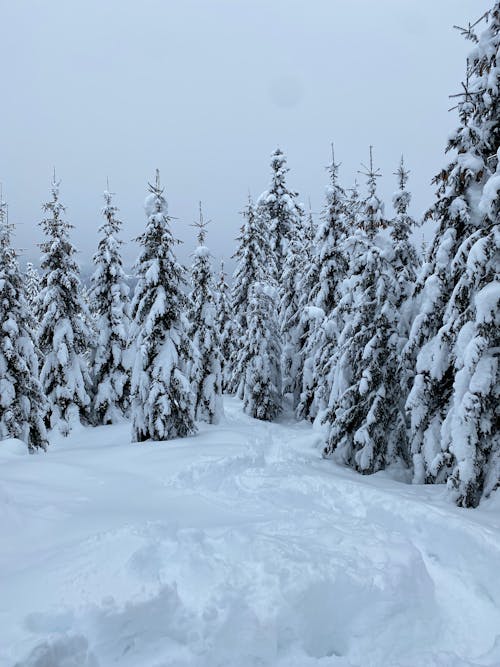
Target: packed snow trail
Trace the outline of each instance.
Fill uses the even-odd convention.
[[[7,667],[258,667],[351,667],[500,665],[500,499],[493,498],[477,510],[459,510],[447,501],[442,487],[413,487],[380,474],[364,478],[319,457],[321,437],[306,424],[257,422],[242,414],[240,401],[225,398],[225,418],[220,426],[204,426],[196,437],[163,443],[130,444],[130,425],[84,429],[52,447],[46,455],[28,456],[16,441],[1,442],[0,665]]]

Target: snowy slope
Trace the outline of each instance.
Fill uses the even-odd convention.
[[[411,487],[381,474],[364,478],[319,457],[319,436],[306,424],[265,424],[244,416],[236,399],[225,399],[226,418],[220,426],[202,426],[200,434],[187,440],[156,444],[130,445],[130,425],[81,430],[63,444],[54,444],[46,455],[28,456],[17,442],[0,444],[0,487],[0,666],[45,667],[205,667],[230,666],[335,667],[500,665],[500,498],[488,501],[478,510],[459,510],[447,501],[441,487]]]

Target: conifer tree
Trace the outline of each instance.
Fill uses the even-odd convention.
[[[337,348],[330,361],[331,377],[331,395],[326,420],[330,425],[330,432],[324,456],[333,455],[344,463],[365,474],[382,469],[392,462],[408,460],[406,444],[406,426],[399,379],[399,361],[404,341],[401,337],[398,306],[400,299],[400,292],[393,249],[379,233],[381,227],[389,224],[384,220],[382,205],[376,193],[376,179],[380,173],[374,169],[370,153],[370,166],[366,173],[368,180],[368,195],[360,216],[360,227],[342,243],[343,253],[350,258],[349,273],[342,286],[343,297],[331,313],[342,311],[343,328],[338,338]]]
[[[358,218],[360,227],[364,230],[369,238],[373,238],[380,230],[387,227],[388,223],[384,215],[384,204],[377,194],[377,183],[376,179],[381,175],[379,171],[373,168],[373,147],[370,145],[370,160],[369,167],[362,165],[366,171],[361,173],[367,175],[367,187],[368,191],[367,196],[362,202],[359,208]]]
[[[241,394],[246,365],[246,359],[242,347],[243,340],[248,331],[248,312],[250,288],[254,282],[266,282],[273,281],[276,273],[274,261],[274,255],[271,248],[269,233],[264,224],[262,216],[258,215],[250,198],[243,212],[244,222],[238,240],[238,247],[234,257],[237,261],[233,276],[233,284],[231,294],[231,306],[234,317],[235,335],[235,343],[231,365],[232,369],[232,374],[229,386],[229,392],[238,394],[241,399]]]
[[[96,348],[93,357],[93,376],[94,390],[92,410],[94,422],[98,424],[111,424],[120,421],[128,412],[130,392],[130,370],[127,352],[130,325],[129,318],[129,288],[126,281],[120,250],[122,242],[119,238],[122,223],[117,216],[117,208],[112,201],[112,195],[107,189],[104,193],[105,204],[102,212],[104,222],[98,231],[101,235],[96,253],[93,258],[95,269],[91,279],[91,289],[90,298],[95,306],[96,318]]]
[[[310,199],[309,201],[309,208],[307,218],[303,230],[303,235],[304,239],[303,248],[304,256],[303,261],[305,267],[309,267],[313,260],[314,252],[314,246],[317,230],[317,226],[312,211]]]
[[[393,262],[401,289],[401,304],[411,296],[416,279],[419,266],[417,253],[413,244],[410,239],[412,233],[415,227],[415,222],[408,212],[411,199],[411,195],[406,186],[408,182],[410,172],[405,169],[403,156],[395,174],[398,180],[398,189],[393,196],[393,204],[396,214],[392,222],[390,235],[393,243],[394,253]]]
[[[131,389],[132,441],[142,442],[149,439],[158,441],[189,436],[195,432],[194,415],[194,400],[186,372],[188,364],[192,356],[191,345],[187,335],[188,324],[184,312],[187,301],[182,289],[185,282],[183,269],[176,260],[174,253],[175,240],[171,231],[167,205],[157,169],[155,184],[149,186],[149,194],[145,200],[146,228],[138,240],[142,248],[135,266],[136,274],[138,279],[131,308],[133,323],[135,361],[133,366]]]
[[[264,282],[254,282],[250,288],[248,315],[248,332],[244,340],[244,356],[247,361],[244,378],[242,394],[245,412],[255,418],[271,422],[281,412],[281,399],[282,395],[280,361],[281,354],[279,329],[276,315],[277,307],[277,293],[276,288]]]
[[[413,314],[413,302],[412,297],[419,268],[418,254],[411,240],[411,236],[415,226],[415,222],[408,211],[411,200],[411,195],[407,188],[410,172],[405,168],[403,156],[394,175],[397,175],[398,188],[393,197],[393,204],[396,214],[391,222],[390,233],[393,249],[392,261],[391,263],[396,275],[399,287],[399,300],[397,304],[401,338],[407,343]],[[402,353],[400,366],[401,396],[402,400],[406,401],[413,373],[413,368],[407,366],[408,358]]]
[[[457,503],[469,506],[477,504],[482,493],[486,471],[484,463],[491,454],[489,431],[491,420],[487,415],[491,394],[483,395],[478,387],[462,396],[466,375],[472,373],[471,360],[464,359],[461,347],[468,339],[461,327],[471,318],[465,331],[483,330],[485,311],[477,307],[476,298],[489,281],[490,270],[487,260],[477,262],[470,254],[473,248],[483,247],[480,238],[490,238],[491,207],[487,215],[479,208],[480,195],[494,172],[500,135],[499,76],[498,58],[499,46],[500,6],[497,1],[488,16],[489,24],[478,40],[469,28],[465,34],[477,43],[468,61],[467,80],[458,103],[459,127],[449,140],[447,149],[455,152],[449,164],[434,180],[438,186],[436,201],[428,213],[437,223],[437,231],[416,286],[416,315],[406,352],[409,364],[416,369],[407,403],[411,419],[411,443],[414,465],[414,480],[419,483],[449,482],[450,486],[459,490],[455,495]],[[455,448],[449,427],[457,422],[458,414],[463,422],[463,430]],[[486,245],[491,249],[495,243],[492,237]],[[476,357],[478,361],[482,354],[477,348]],[[483,350],[487,356],[488,342]]]
[[[195,354],[190,372],[190,378],[195,398],[195,415],[197,420],[214,424],[219,422],[222,412],[222,376],[220,342],[217,325],[212,272],[210,262],[210,252],[205,243],[207,222],[204,220],[200,203],[199,220],[195,225],[198,229],[198,246],[194,253],[194,259],[191,271],[192,290],[190,298],[189,336],[195,350]]]
[[[363,204],[360,198],[359,185],[356,178],[353,185],[349,190],[349,194],[346,198],[346,206],[348,226],[351,230],[360,226],[359,219]]]
[[[346,258],[341,245],[346,236],[347,226],[346,193],[338,182],[338,170],[340,165],[336,163],[332,146],[332,160],[327,170],[331,179],[326,191],[326,201],[314,243],[315,249],[311,264],[305,272],[300,290],[304,302],[301,308],[301,321],[299,327],[299,338],[302,342],[302,370],[301,374],[302,388],[300,399],[297,408],[297,417],[312,420],[317,416],[319,411],[325,409],[328,401],[328,362],[337,344],[338,329],[326,323],[339,298],[338,288],[347,270]]]
[[[297,193],[289,189],[286,182],[286,175],[289,170],[287,166],[286,157],[278,147],[271,156],[271,164],[272,174],[270,186],[259,198],[257,204],[257,213],[261,218],[271,241],[271,249],[274,255],[274,265],[275,273],[273,277],[280,285],[288,250],[288,246],[296,230],[300,225],[300,220],[302,212],[297,202]]]
[[[294,406],[298,418],[310,418],[310,404],[308,400],[313,392],[313,368],[314,356],[312,352],[315,347],[312,340],[316,333],[316,328],[320,325],[323,318],[323,312],[319,309],[310,305],[311,295],[319,278],[319,270],[318,251],[316,247],[316,240],[318,229],[313,217],[309,202],[309,212],[304,230],[304,242],[301,249],[302,263],[300,274],[297,281],[298,305],[295,317],[296,321],[296,341],[295,354],[296,364]]]
[[[41,244],[42,252],[41,267],[43,271],[37,316],[40,323],[38,342],[44,361],[40,375],[43,391],[50,403],[46,420],[49,427],[58,429],[66,437],[74,427],[81,423],[86,424],[89,420],[91,381],[86,361],[84,356],[90,345],[91,334],[86,323],[89,314],[81,295],[79,269],[75,259],[76,251],[69,238],[69,231],[72,227],[64,218],[65,209],[59,200],[59,183],[54,179],[52,185],[52,199],[42,207],[47,217],[40,223],[47,239]]]
[[[230,385],[230,381],[232,373],[232,363],[234,346],[235,330],[232,313],[229,301],[229,289],[224,268],[224,263],[222,260],[218,283],[215,295],[216,319],[217,330],[220,343],[221,356],[222,388],[223,392],[227,390]]]
[[[447,306],[438,338],[445,342],[454,341],[450,354],[453,364],[453,388],[448,411],[441,430],[441,447],[454,455],[454,466],[448,483],[457,504],[467,507],[476,506],[482,498],[500,487],[500,434],[499,427],[500,383],[500,368],[498,351],[500,347],[500,148],[496,158],[497,168],[485,185],[478,209],[487,215],[482,229],[475,233],[465,242],[466,250],[465,270],[460,277]]]
[[[38,270],[34,266],[32,262],[27,262],[24,278],[24,291],[28,304],[33,314],[37,307],[37,301],[40,290],[40,286],[41,282]]]
[[[17,438],[26,443],[30,452],[40,449],[45,450],[48,444],[44,420],[46,403],[38,377],[38,362],[33,336],[34,326],[32,312],[26,298],[26,289],[19,266],[16,251],[12,248],[11,237],[13,226],[7,220],[7,208],[0,191],[0,329],[2,333],[0,345],[0,440],[8,438]]]
[[[301,314],[300,295],[301,278],[307,267],[305,261],[307,256],[306,241],[304,237],[305,227],[302,216],[293,220],[279,288],[279,313],[280,333],[282,344],[282,381],[284,394],[291,394],[293,409],[297,406],[300,395],[302,366],[301,359],[301,344],[300,337],[301,331],[299,320]]]
[[[479,150],[488,167],[487,177],[478,206],[482,223],[463,245],[467,248],[465,271],[461,275],[446,310],[443,331],[453,322],[455,342],[452,351],[454,370],[453,392],[447,417],[443,426],[441,447],[453,452],[455,462],[452,475],[448,482],[457,505],[474,506],[484,497],[500,487],[500,445],[498,411],[500,400],[500,367],[498,355],[500,344],[500,105],[500,2],[497,0],[486,16],[487,26],[478,38],[471,32],[467,33],[477,43],[469,58],[469,76],[470,92],[474,100],[474,123],[479,129]]]

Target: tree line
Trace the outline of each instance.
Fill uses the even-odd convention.
[[[175,257],[175,239],[158,171],[145,200],[146,227],[137,240],[141,250],[133,270],[136,285],[131,299],[121,257],[120,220],[110,192],[104,192],[103,222],[89,289],[82,285],[56,178],[44,208],[41,274],[31,265],[21,272],[4,201],[0,201],[0,438],[22,438],[31,451],[44,450],[48,443],[47,429],[57,429],[66,436],[76,424],[111,424],[129,417],[133,441],[162,440],[193,435],[198,420],[216,424],[222,414],[222,392],[240,396],[246,413],[258,419],[273,420],[284,410],[292,410],[297,418],[327,426],[323,455],[367,475],[397,464],[411,470],[415,483],[446,483],[458,506],[475,506],[500,485],[499,378],[500,332],[500,4],[498,0],[482,19],[480,35],[470,26],[463,33],[473,43],[462,93],[457,96],[458,126],[448,141],[449,163],[435,178],[436,196],[426,215],[434,221],[435,237],[422,258],[411,240],[415,222],[410,215],[409,173],[402,158],[395,172],[397,185],[390,217],[376,190],[379,172],[374,166],[372,148],[364,172],[367,191],[342,186],[333,151],[324,207],[318,224],[287,185],[287,161],[280,148],[271,155],[271,185],[256,201],[247,201],[234,257],[236,266],[230,286],[223,268],[215,278],[206,241],[207,227],[200,204],[197,245],[189,275]]]

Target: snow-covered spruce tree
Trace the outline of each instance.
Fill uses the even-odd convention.
[[[280,284],[290,241],[295,231],[300,225],[300,219],[303,211],[297,202],[297,193],[290,190],[286,183],[286,175],[289,170],[286,161],[286,157],[278,147],[271,155],[271,164],[272,174],[270,186],[258,199],[256,208],[258,214],[262,219],[271,243],[271,249],[274,254],[275,275],[271,276]]]
[[[149,439],[159,441],[188,436],[195,432],[194,415],[194,399],[186,373],[188,364],[192,356],[191,345],[187,335],[188,324],[184,313],[186,298],[183,292],[184,270],[176,260],[174,253],[175,240],[171,231],[167,205],[157,169],[155,184],[149,186],[149,193],[145,201],[146,229],[138,239],[142,249],[135,265],[136,274],[138,279],[131,308],[133,327],[135,359],[132,372],[131,393],[132,441],[142,442]]]
[[[370,163],[369,167],[362,166],[367,170],[363,172],[367,177],[367,197],[361,203],[359,209],[358,218],[359,224],[366,233],[369,238],[373,238],[380,230],[386,228],[388,224],[384,214],[384,204],[377,194],[376,183],[376,178],[380,176],[380,172],[373,167],[373,147],[370,145]]]
[[[104,222],[98,231],[101,235],[94,258],[95,271],[92,276],[90,296],[96,310],[96,347],[93,357],[92,371],[94,390],[93,394],[92,415],[95,424],[111,424],[120,421],[128,411],[130,394],[130,370],[127,352],[130,325],[129,316],[129,289],[123,267],[120,249],[123,242],[118,237],[122,224],[117,215],[118,208],[112,203],[112,195],[107,189],[104,193],[105,204],[102,211]]]
[[[282,398],[280,360],[281,354],[279,329],[277,319],[277,291],[275,287],[266,282],[254,282],[251,287],[249,298],[248,319],[248,331],[244,340],[244,354],[247,361],[242,395],[244,404],[244,411],[252,417],[271,422],[281,411]]]
[[[335,163],[332,146],[332,161],[327,168],[330,178],[330,182],[326,190],[326,201],[314,242],[315,251],[310,265],[304,272],[299,290],[301,298],[299,332],[299,357],[301,361],[300,373],[302,386],[296,413],[299,419],[314,420],[320,410],[325,409],[328,401],[328,363],[337,344],[337,329],[327,324],[327,319],[338,302],[338,288],[347,270],[347,261],[341,246],[347,232],[346,194],[338,182],[338,170],[340,165]]]
[[[27,301],[30,308],[33,313],[35,312],[37,300],[40,290],[41,281],[39,272],[34,266],[32,262],[27,262],[24,278],[24,290]]]
[[[12,225],[8,222],[6,206],[0,193],[0,327],[1,331],[0,348],[0,439],[17,438],[26,443],[30,452],[40,449],[45,450],[48,444],[44,419],[46,403],[38,377],[38,362],[33,336],[34,325],[32,312],[26,298],[26,292],[16,253],[11,244]]]
[[[396,213],[391,226],[391,238],[393,243],[394,253],[393,263],[398,277],[398,281],[401,287],[401,302],[407,300],[411,295],[416,281],[419,264],[417,252],[410,238],[415,226],[415,222],[408,212],[411,199],[411,195],[406,186],[408,182],[410,172],[405,169],[403,156],[395,174],[398,180],[398,189],[393,196],[393,205]]]
[[[497,153],[497,169],[485,185],[479,207],[486,215],[483,227],[464,242],[467,248],[465,269],[451,295],[437,339],[454,341],[450,351],[453,364],[453,387],[448,411],[441,430],[441,449],[453,453],[454,465],[448,484],[457,503],[464,507],[476,506],[483,495],[487,496],[500,486],[500,442],[499,419],[500,391],[500,367],[498,351],[500,347],[500,148]]]
[[[235,344],[235,330],[232,312],[229,301],[229,289],[224,268],[224,263],[222,260],[218,284],[217,283],[215,294],[216,320],[217,329],[220,343],[221,357],[222,385],[223,392],[228,390],[232,373],[232,366],[233,352]]]
[[[407,461],[406,428],[399,378],[400,356],[404,341],[401,337],[398,309],[400,290],[394,259],[394,251],[378,231],[388,224],[383,215],[383,207],[376,193],[376,179],[379,174],[373,168],[372,156],[370,154],[370,167],[366,174],[368,178],[368,195],[360,217],[361,226],[350,235],[342,245],[342,251],[350,258],[349,274],[342,283],[341,290],[343,297],[332,311],[332,316],[341,309],[344,326],[338,338],[337,348],[330,361],[330,377],[331,387],[330,404],[324,420],[331,426],[328,441],[324,451],[325,456],[332,456],[363,474],[373,473],[396,461]]]
[[[59,200],[59,183],[54,180],[52,186],[52,199],[42,207],[47,217],[40,223],[47,239],[41,245],[42,252],[41,267],[43,272],[37,314],[40,324],[38,342],[44,360],[40,375],[43,391],[50,402],[46,420],[48,426],[59,429],[66,437],[75,425],[89,422],[91,384],[89,372],[84,355],[90,346],[90,333],[86,323],[89,313],[81,295],[79,269],[75,259],[76,251],[69,238],[69,231],[72,227],[64,218],[65,209]]]
[[[305,267],[309,267],[313,259],[314,254],[315,242],[317,231],[317,225],[313,215],[310,200],[309,202],[309,208],[307,218],[303,227],[303,262]]]
[[[301,277],[308,267],[305,261],[307,257],[304,218],[298,216],[290,222],[292,226],[290,233],[279,289],[279,320],[282,345],[282,384],[283,394],[290,394],[292,398],[292,405],[295,410],[299,400],[301,389],[302,364],[301,359],[301,337],[300,317],[302,310],[300,306],[300,295]]]
[[[194,253],[194,258],[191,270],[191,279],[192,291],[190,295],[189,324],[189,337],[195,350],[195,355],[190,366],[190,379],[195,399],[195,416],[197,420],[214,424],[219,422],[223,410],[222,405],[222,376],[220,342],[217,325],[213,281],[210,259],[210,252],[205,243],[207,222],[204,220],[200,202],[199,220],[194,224],[198,229],[198,246]]]
[[[300,391],[300,384],[297,380],[297,374],[300,365],[297,361],[298,304],[299,300],[297,291],[303,258],[303,225],[304,211],[297,201],[297,193],[290,190],[286,182],[286,175],[289,170],[283,153],[278,147],[271,156],[271,167],[272,173],[270,186],[259,198],[257,205],[257,213],[270,237],[275,273],[271,278],[278,286],[280,336],[282,340],[282,353],[283,389],[285,393],[291,393],[295,404],[297,403]]]
[[[251,285],[255,282],[266,282],[273,281],[276,273],[269,232],[264,223],[263,219],[256,211],[250,197],[248,203],[243,212],[244,222],[238,240],[238,245],[235,255],[236,265],[233,276],[233,282],[231,294],[231,304],[234,320],[234,343],[231,365],[231,377],[228,388],[229,393],[236,393],[241,398],[246,365],[246,359],[242,347],[244,339],[248,331],[248,323],[247,318]]]
[[[462,437],[459,447],[461,460],[457,467],[455,448],[449,435],[450,411],[456,401],[467,402],[469,397],[458,399],[455,393],[459,375],[458,371],[465,362],[459,347],[464,344],[464,333],[459,336],[461,317],[457,314],[463,312],[462,319],[474,321],[476,305],[468,302],[466,295],[476,299],[475,288],[462,286],[464,280],[470,280],[473,286],[479,277],[470,273],[469,256],[478,238],[487,235],[486,231],[491,225],[491,212],[486,216],[479,206],[484,186],[495,168],[500,134],[499,76],[500,6],[497,1],[489,15],[489,25],[478,41],[471,31],[466,31],[477,43],[468,61],[467,82],[458,104],[460,125],[449,141],[447,149],[455,152],[449,164],[435,179],[438,186],[436,201],[428,214],[437,224],[437,231],[416,286],[416,315],[406,351],[409,364],[416,369],[407,403],[411,421],[411,446],[414,464],[414,482],[443,483],[451,477],[450,486],[458,485],[457,502],[464,505],[476,505],[481,495],[485,471],[480,462],[485,453],[478,444],[483,434],[480,429],[475,442],[468,423],[463,426],[469,440],[466,448]],[[459,307],[456,303],[457,289],[463,302]],[[486,418],[480,428],[488,429]]]
[[[415,228],[415,222],[408,212],[411,196],[407,186],[410,172],[405,169],[403,156],[395,173],[399,186],[393,197],[393,205],[396,213],[391,225],[390,232],[393,248],[392,265],[397,277],[400,297],[397,306],[401,337],[407,341],[413,316],[413,301],[412,297],[419,268],[419,261],[417,252],[410,237]],[[407,366],[408,358],[402,353],[401,358],[400,378],[402,391],[401,396],[404,402],[407,398],[413,374],[413,369]]]
[[[359,186],[356,178],[353,185],[349,190],[349,193],[346,199],[346,206],[348,225],[349,229],[359,226],[359,218],[363,205],[360,197]]]

